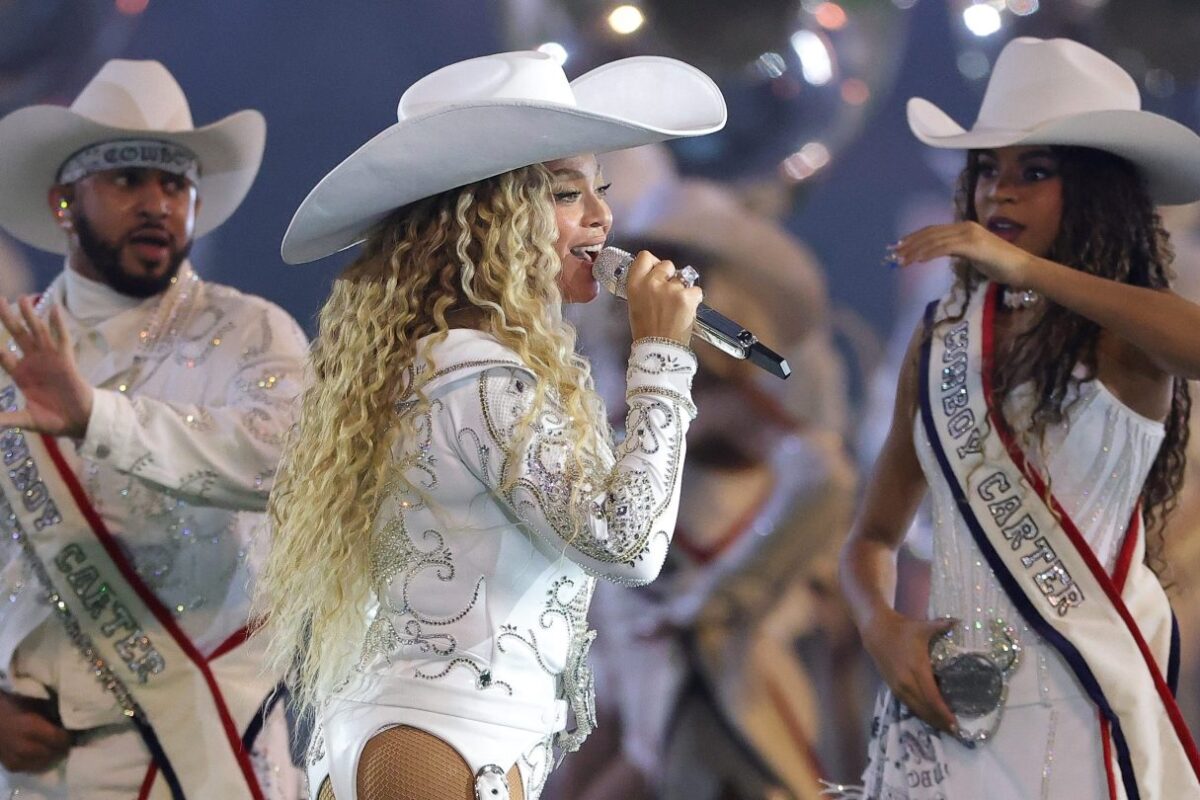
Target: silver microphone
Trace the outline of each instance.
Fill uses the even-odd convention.
[[[702,302],[697,310],[694,334],[701,339],[735,358],[748,360],[778,377],[785,379],[791,375],[791,369],[786,360],[760,342],[754,334],[740,325],[728,319]],[[605,247],[597,257],[593,265],[593,276],[608,292],[621,299],[627,299],[626,288],[629,267],[633,260],[633,255],[616,247]]]

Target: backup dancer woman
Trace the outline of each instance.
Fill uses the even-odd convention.
[[[539,53],[509,53],[463,61],[436,71],[410,87],[400,101],[399,122],[372,139],[324,178],[297,211],[281,248],[289,262],[311,261],[366,239],[360,254],[338,279],[323,310],[298,428],[287,446],[273,502],[274,548],[263,582],[277,660],[294,665],[296,697],[319,723],[310,756],[310,787],[321,798],[384,800],[391,798],[536,798],[559,752],[577,749],[593,724],[592,678],[585,659],[593,637],[585,618],[595,577],[633,584],[650,582],[660,570],[674,528],[696,359],[687,346],[700,293],[668,263],[642,252],[629,269],[629,312],[634,342],[629,360],[628,437],[615,450],[585,361],[574,352],[575,332],[561,317],[562,302],[587,302],[598,293],[591,266],[612,225],[594,153],[713,131],[724,125],[725,106],[713,82],[686,64],[664,58],[634,58],[607,64],[569,84],[557,63]]]
[[[1200,308],[1170,292],[1170,250],[1154,206],[1200,198],[1200,137],[1182,126],[1141,110],[1136,84],[1119,66],[1075,41],[1021,38],[1009,43],[998,58],[975,128],[965,131],[927,101],[910,100],[909,125],[927,145],[968,150],[958,198],[959,222],[918,230],[895,245],[894,258],[901,266],[946,256],[957,259],[956,283],[916,331],[898,388],[893,424],[842,559],[842,580],[866,645],[890,690],[879,702],[864,789],[846,795],[879,798],[1146,798],[1200,796],[1200,758],[1173,700],[1172,614],[1154,571],[1159,532],[1181,486],[1189,405],[1187,380],[1200,377]],[[930,621],[907,618],[892,609],[895,552],[926,489],[933,491],[935,529]]]

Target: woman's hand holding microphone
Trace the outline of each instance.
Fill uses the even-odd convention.
[[[635,340],[645,338],[662,338],[672,340],[686,346],[690,341],[698,307],[703,298],[703,289],[684,280],[672,262],[658,259],[648,251],[640,251],[630,265],[626,287],[632,336]]]

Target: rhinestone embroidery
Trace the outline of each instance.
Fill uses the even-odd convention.
[[[552,764],[555,744],[562,753],[576,750],[595,726],[594,679],[587,656],[595,635],[585,619],[595,583],[590,571],[618,581],[654,547],[664,551],[671,535],[658,520],[676,501],[685,429],[695,411],[688,396],[674,389],[685,382],[665,375],[692,376],[695,358],[684,347],[642,345],[631,371],[639,377],[630,401],[628,435],[621,445],[575,470],[565,411],[553,391],[541,392],[533,375],[512,359],[480,359],[444,364],[435,369],[421,359],[404,372],[395,409],[403,438],[395,447],[372,544],[370,572],[377,606],[363,642],[359,671],[375,674],[388,667],[404,677],[463,685],[470,674],[474,690],[527,699],[532,675],[544,676],[574,717],[574,727],[551,736],[524,758],[529,796],[535,798]],[[483,598],[506,598],[507,585],[494,594],[485,565],[492,556],[492,524],[525,533],[529,541],[513,552],[509,539],[495,558],[522,560],[536,554],[554,564],[554,551],[570,546],[577,554],[550,571],[533,560],[547,593],[538,612],[521,611],[489,622],[486,614],[505,606],[483,605]],[[501,511],[462,514],[461,502],[495,503]],[[434,614],[425,589],[447,583]],[[453,404],[439,389],[451,385],[457,393]],[[471,549],[471,561],[455,555]]]

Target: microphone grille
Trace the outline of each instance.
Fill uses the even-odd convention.
[[[628,276],[628,268],[634,258],[631,254],[619,248],[610,246],[604,248],[597,257],[593,265],[593,276],[602,287],[612,294],[622,299],[626,298],[626,284]]]

